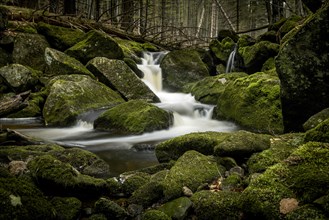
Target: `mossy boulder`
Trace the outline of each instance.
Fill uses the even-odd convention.
[[[196,192],[199,186],[205,183],[208,183],[217,178],[220,174],[215,159],[209,156],[206,156],[194,150],[190,150],[183,154],[176,162],[169,172],[165,179],[161,183],[163,187],[164,200],[167,201],[172,199],[177,198],[183,195],[183,187],[189,188],[192,192]]]
[[[281,92],[282,110],[285,132],[296,131],[303,131],[303,123],[313,115],[329,106],[329,101],[327,95],[329,92],[328,82],[329,84],[328,70],[326,66],[329,61],[328,52],[329,54],[329,40],[328,33],[329,23],[327,20],[329,12],[329,5],[327,2],[324,6],[302,24],[296,30],[282,46],[276,60],[276,67],[281,83],[282,88]]]
[[[124,178],[124,182],[122,184],[122,190],[125,194],[130,196],[132,193],[140,187],[149,182],[150,178],[150,174],[140,172],[136,172],[136,173],[128,175]],[[122,178],[122,177],[123,174],[119,176]]]
[[[0,77],[2,77],[3,78],[5,83],[11,88],[11,90],[17,93],[23,92],[29,90],[33,91],[38,82],[38,79],[41,74],[41,72],[28,67],[26,67],[20,64],[10,64],[1,68],[0,69]]]
[[[95,206],[95,211],[96,213],[100,213],[106,216],[107,219],[126,219],[130,216],[129,215],[126,210],[125,210],[115,202],[103,197],[96,201]]]
[[[213,116],[218,119],[224,119],[233,120],[243,127],[247,128],[254,131],[279,134],[283,132],[283,126],[281,109],[280,90],[280,80],[275,76],[260,72],[259,72],[246,77],[241,77],[229,83],[226,87],[224,92],[219,99]]]
[[[261,71],[263,65],[265,61],[269,59],[270,57],[274,57],[278,54],[279,50],[279,44],[274,43],[267,41],[261,41],[251,46],[241,47],[239,49],[239,55],[240,53],[243,59],[247,74],[252,74]]]
[[[304,130],[307,131],[314,128],[325,120],[329,118],[329,108],[326,108],[312,116],[306,121],[303,125]]]
[[[162,220],[169,220],[173,219],[171,218],[163,212],[158,210],[156,210],[150,209],[152,210],[148,210],[142,214],[144,215],[141,216],[141,220],[155,220],[153,219]]]
[[[193,150],[197,151],[205,155],[212,155],[214,151],[214,147],[223,141],[230,135],[229,133],[215,132],[201,132],[199,133],[193,133],[180,136],[176,137],[160,143],[156,145],[155,149],[155,153],[157,158],[159,162],[167,162],[171,160],[176,160],[186,152],[186,151]]]
[[[185,217],[187,217],[189,209],[192,207],[192,202],[189,198],[185,197],[182,197],[175,199],[164,204],[159,207],[158,209],[173,219],[185,219]]]
[[[129,204],[135,204],[142,205],[144,208],[152,206],[152,204],[159,202],[163,197],[163,188],[161,182],[162,181],[151,181],[143,185],[133,192],[131,196],[128,200]]]
[[[28,162],[28,168],[33,178],[40,188],[47,192],[55,192],[59,195],[70,196],[74,196],[78,198],[96,198],[103,193],[110,192],[107,182],[105,180],[96,178],[86,175],[80,173],[75,169],[68,163],[63,162],[50,155],[43,155],[35,158]]]
[[[62,52],[55,49],[50,48],[46,48],[45,51],[45,57],[46,65],[45,74],[43,75],[50,77],[61,75],[79,74],[83,75],[87,75],[93,78],[95,78],[94,76],[84,65],[74,58],[73,58]]]
[[[44,58],[44,53],[46,48],[49,47],[49,43],[47,41],[44,36],[37,34],[32,34],[20,33],[15,37],[13,53],[12,54],[13,58],[13,62],[21,64],[25,66],[28,66],[34,69],[42,71],[44,70],[46,64]]]
[[[104,33],[97,31],[93,30],[88,32],[83,40],[76,44],[71,47],[64,52],[73,57],[85,64],[90,60],[96,57],[105,57],[111,59],[123,59],[124,55],[122,50],[114,39],[108,35]]]
[[[284,134],[279,136],[275,136],[271,137],[270,141],[271,143],[270,148],[258,153],[253,154],[247,161],[247,165],[249,173],[261,173],[271,166],[282,161],[288,157],[292,152],[304,142],[304,134],[300,133],[290,133],[288,134]]]
[[[80,41],[81,41],[85,34],[84,32],[78,29],[72,28],[67,28],[53,25],[47,24],[43,22],[39,22],[37,25],[37,29],[38,33],[44,35],[48,41],[52,48],[62,51],[64,51],[67,49],[71,47]]]
[[[289,213],[285,216],[285,219],[289,220],[304,219],[327,219],[328,217],[324,211],[320,208],[315,205],[309,204],[299,207],[295,210]]]
[[[77,116],[80,114],[89,110],[103,107],[107,107],[115,105],[124,101],[118,94],[103,84],[94,80],[88,76],[75,74],[73,75],[65,75],[56,77],[49,83],[48,87],[50,92],[43,109],[43,115],[46,125],[57,125],[66,126],[74,124]]]
[[[226,64],[227,60],[228,60],[229,56],[232,51],[234,47],[235,43],[231,38],[227,37],[220,41],[216,39],[216,40],[211,41],[209,47],[215,56],[215,58],[219,64],[220,63]]]
[[[55,212],[56,218],[59,219],[65,220],[76,219],[80,216],[82,209],[82,202],[78,199],[74,197],[55,197],[51,199],[51,204],[53,205]]]
[[[324,142],[329,142],[329,118],[322,122],[314,128],[309,130],[305,133],[305,142],[311,141]]]
[[[241,130],[239,131],[228,134],[227,138],[217,144],[214,148],[214,155],[222,157],[231,157],[237,160],[243,160],[250,157],[253,153],[260,152],[269,148],[270,146],[270,141],[271,135],[253,133],[246,131]]]
[[[132,70],[124,61],[120,60],[109,59],[104,57],[96,57],[88,62],[86,66],[100,81],[114,90],[118,91],[125,100],[142,99],[149,102],[159,102],[159,99],[151,90]]]
[[[5,177],[0,177],[0,198],[1,202],[0,213],[0,219],[55,219],[55,210],[51,204],[46,198],[42,192],[27,178],[22,177],[18,178],[10,176]]]
[[[132,100],[116,106],[106,111],[101,115],[94,121],[94,128],[98,130],[102,130],[111,131],[118,134],[141,134],[147,132],[151,132],[157,130],[168,129],[173,123],[173,117],[172,113],[164,110],[152,104],[146,102],[142,100]]]
[[[162,67],[163,85],[163,89],[171,91],[182,91],[183,86],[189,83],[195,82],[202,79],[207,76],[209,76],[209,72],[205,63],[203,63],[199,53],[195,50],[187,49],[182,50],[175,50],[170,52],[165,55],[160,64],[161,69]]]
[[[203,103],[216,105],[218,101],[219,98],[224,91],[226,86],[229,81],[232,81],[240,77],[244,77],[248,75],[245,73],[231,73],[229,74],[221,74],[216,76],[212,76],[206,77],[203,79],[197,82],[190,85],[188,85],[186,89],[183,89],[187,92],[190,93],[194,96],[196,100],[201,102]]]
[[[244,210],[248,215],[250,217],[262,217],[268,219],[278,219],[280,216],[280,203],[283,198],[295,198],[299,203],[304,204],[312,203],[314,200],[328,194],[328,183],[329,179],[327,162],[328,163],[329,146],[327,143],[313,142],[309,142],[299,147],[287,158],[283,161],[269,168],[262,174],[252,180],[247,188],[242,193]]]
[[[225,192],[223,191],[215,192],[204,190],[197,192],[190,198],[193,203],[193,208],[197,219],[203,220],[214,219],[228,219],[237,220],[241,219],[241,214],[242,214],[241,210],[240,193],[234,192]]]

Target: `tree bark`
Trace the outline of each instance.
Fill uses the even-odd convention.
[[[14,96],[8,99],[2,100],[0,102],[0,117],[6,116],[10,114],[18,111],[28,106],[28,102],[27,101],[30,94],[30,91],[27,91]]]

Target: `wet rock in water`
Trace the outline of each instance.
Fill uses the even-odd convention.
[[[124,55],[122,50],[113,38],[103,33],[98,31],[93,30],[88,32],[83,40],[66,50],[65,53],[75,58],[84,64],[85,64],[90,60],[96,57],[105,57],[109,59],[123,59]]]
[[[43,22],[39,22],[37,25],[37,29],[40,34],[44,35],[50,44],[52,48],[62,51],[63,51],[71,47],[77,43],[82,40],[82,39],[85,35],[85,33],[79,29],[61,27],[59,26],[47,24]]]
[[[179,158],[171,169],[166,177],[162,182],[164,198],[165,202],[166,201],[182,196],[183,194],[182,188],[185,186],[190,188],[194,193],[201,184],[209,182],[219,176],[217,164],[213,158],[204,155],[193,150],[190,151],[188,151]]]
[[[14,43],[14,47],[12,55],[13,57],[13,61],[14,63],[18,63],[32,68],[38,70],[43,71],[46,65],[46,63],[44,59],[44,53],[46,48],[49,47],[49,43],[47,41],[44,36],[36,34],[19,33],[16,37]]]
[[[94,80],[87,76],[74,74],[72,75],[64,75],[53,78],[48,86],[50,92],[43,109],[43,115],[46,125],[53,125],[66,126],[74,124],[78,115],[89,110],[94,109],[112,106],[125,101],[115,92],[101,83]]]
[[[31,89],[31,91],[35,90],[35,87],[38,82],[38,78],[41,76],[41,72],[28,67],[26,67],[20,64],[11,64],[0,68],[0,76],[4,79],[6,84],[11,88],[11,90],[17,92],[15,93],[24,92]]]
[[[95,78],[95,77],[84,65],[74,58],[73,58],[62,52],[55,49],[50,48],[46,48],[44,54],[46,62],[45,76],[51,77],[61,75],[79,74],[83,75],[87,75],[91,77],[91,78]]]
[[[114,90],[119,92],[124,99],[127,100],[141,99],[150,102],[160,102],[159,98],[155,95],[145,83],[139,78],[136,75],[124,61],[120,60],[109,59],[104,57],[96,57],[88,62],[86,66],[99,80],[99,81],[103,83]]]
[[[256,132],[280,134],[283,133],[283,123],[281,110],[280,89],[280,81],[277,76],[275,76],[261,72],[256,73],[246,77],[242,77],[228,83],[223,94],[221,96],[218,101],[217,106],[214,112],[214,117],[217,119],[224,119],[233,120],[238,124],[246,128]]]
[[[204,190],[195,193],[191,198],[191,200],[193,203],[193,208],[198,219],[228,219],[237,220],[241,219],[242,212],[241,209],[240,193],[232,192],[227,192],[221,191],[217,192],[205,191]]]
[[[206,77],[198,82],[187,85],[184,89],[186,92],[190,93],[194,96],[196,100],[206,104],[211,104],[216,105],[225,88],[229,81],[233,81],[238,78],[247,76],[247,74],[245,73],[232,73],[228,74],[222,74],[215,76],[210,77]]]
[[[329,81],[327,65],[329,61],[328,54],[329,50],[328,35],[329,21],[328,23],[329,4],[327,1],[321,9],[311,16],[302,24],[295,27],[293,31],[289,32],[286,40],[281,46],[280,51],[276,59],[276,67],[281,83],[281,92],[282,110],[285,132],[298,131],[303,131],[303,123],[313,115],[329,106],[329,101],[328,97],[329,89],[328,85]]]
[[[136,150],[137,151],[153,151],[155,149],[155,145],[153,144],[136,144],[134,145],[133,145],[132,149]]]
[[[173,122],[173,117],[172,112],[168,112],[154,105],[141,100],[132,100],[125,103],[116,106],[106,111],[95,120],[94,124],[94,128],[98,130],[112,131],[117,134],[139,134],[147,132],[151,132],[157,130],[168,129]]]
[[[180,50],[172,51],[165,55],[161,62],[160,67],[162,68],[163,84],[163,89],[171,91],[182,91],[183,86],[189,83],[195,82],[202,79],[207,76],[209,76],[209,73],[206,64],[202,62],[201,58],[199,54],[196,50],[190,50],[186,49],[184,50]]]

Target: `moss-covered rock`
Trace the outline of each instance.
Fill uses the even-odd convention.
[[[143,78],[144,76],[144,75],[143,71],[140,70],[137,65],[135,61],[129,58],[124,58],[124,62],[130,67],[139,78]]]
[[[226,86],[229,81],[232,81],[240,77],[244,77],[248,75],[245,73],[232,73],[228,74],[221,74],[216,76],[206,77],[203,79],[186,87],[185,92],[191,93],[195,98],[196,100],[201,102],[203,103],[216,105],[218,101],[219,98],[224,91]]]
[[[67,28],[53,25],[47,24],[43,22],[39,22],[37,25],[37,29],[38,33],[44,35],[48,41],[52,48],[54,48],[58,50],[63,51],[71,47],[80,41],[81,41],[85,34],[84,32],[78,29],[71,28]]]
[[[270,146],[270,140],[271,136],[264,134],[257,134],[242,130],[228,134],[227,138],[217,144],[214,148],[214,155],[223,157],[231,157],[237,160],[243,160],[250,157],[253,153],[260,152],[269,148]]]
[[[44,55],[45,49],[50,46],[44,36],[36,34],[31,34],[19,33],[16,37],[14,43],[14,47],[12,55],[13,57],[13,62],[21,64],[25,66],[28,66],[34,69],[42,71],[44,70],[46,64],[44,59]]]
[[[79,74],[83,75],[87,75],[93,78],[95,78],[93,74],[81,63],[77,60],[58,50],[50,48],[46,48],[45,51],[45,56],[46,64],[45,75],[49,77],[61,75]]]
[[[239,48],[239,52],[241,55],[244,61],[245,66],[247,73],[251,74],[260,71],[265,61],[269,59],[270,57],[274,57],[278,54],[279,50],[279,44],[268,42],[270,41],[262,41],[260,42],[255,44],[251,46],[241,47]]]
[[[306,121],[303,125],[304,130],[307,131],[314,128],[325,120],[329,118],[329,108],[326,108],[312,116]]]
[[[51,199],[51,203],[53,206],[55,210],[55,214],[57,219],[66,220],[77,219],[81,213],[82,204],[80,200],[74,197],[55,197]]]
[[[276,164],[265,171],[265,173],[253,179],[252,180],[247,188],[243,191],[241,195],[242,205],[243,211],[247,217],[251,219],[255,218],[268,219],[280,219],[280,201],[285,198],[295,198],[294,192],[287,187],[283,182],[282,184],[282,179],[289,175],[289,170],[285,165],[281,164]]]
[[[133,192],[131,197],[129,198],[128,202],[131,204],[136,204],[141,205],[145,208],[148,207],[157,202],[163,198],[163,188],[161,182],[162,181],[151,181],[143,185]]]
[[[158,209],[173,219],[185,219],[185,218],[188,214],[189,209],[192,207],[192,203],[190,199],[186,197],[182,197],[175,199],[164,204],[158,208]]]
[[[106,111],[97,118],[94,122],[94,128],[98,130],[103,130],[112,131],[119,134],[139,134],[153,131],[157,130],[168,129],[173,122],[173,117],[171,112],[168,112],[154,105],[141,100],[132,100],[125,103],[116,106]]]
[[[36,24],[32,22],[21,21],[17,21],[18,20],[14,21],[9,21],[8,26],[9,29],[14,32],[17,33],[19,32],[29,34],[38,34],[36,27]]]
[[[186,152],[186,151],[193,150],[197,151],[205,155],[212,155],[214,151],[214,147],[218,145],[219,143],[223,141],[230,135],[229,133],[213,132],[201,132],[199,133],[193,133],[180,136],[171,139],[166,141],[162,142],[156,146],[155,150],[156,156],[159,162],[167,162],[171,160],[176,160]]]
[[[193,208],[195,212],[196,217],[201,220],[216,219],[237,219],[235,220],[241,219],[241,213],[242,215],[241,209],[240,194],[235,192],[227,192],[221,191],[217,192],[205,191],[198,191],[190,198],[193,203]]]
[[[259,153],[254,154],[248,159],[247,164],[249,173],[260,173],[264,171],[271,166],[276,164],[285,159],[298,147],[303,143],[304,139],[304,134],[300,133],[291,133],[273,137],[270,139],[271,143],[270,148]]]
[[[113,201],[110,200],[106,198],[103,197],[96,201],[95,206],[95,211],[96,213],[100,213],[105,215],[107,219],[126,219],[129,215],[123,208]]]
[[[149,102],[160,102],[159,98],[154,94],[146,84],[142,82],[123,60],[118,60],[110,59],[103,57],[96,57],[88,62],[87,67],[100,81],[114,90],[118,91],[122,96],[126,100],[141,99],[145,100]]]
[[[150,179],[150,175],[145,173],[139,172],[137,172],[135,173],[124,177],[124,181],[122,185],[122,189],[125,194],[130,196],[132,193],[140,187],[147,183]],[[120,175],[121,179],[122,178],[121,176],[123,175]]]
[[[55,192],[60,195],[69,196],[75,196],[78,198],[96,198],[100,195],[106,192],[110,192],[109,188],[106,181],[102,179],[93,178],[93,177],[81,174],[68,163],[63,162],[50,155],[43,155],[45,156],[40,156],[33,159],[28,163],[28,168],[30,171],[33,178],[41,189],[45,190],[45,191],[54,193]]]
[[[0,75],[4,80],[7,85],[11,88],[11,90],[17,93],[23,92],[29,90],[33,91],[34,90],[37,83],[38,83],[38,79],[41,74],[41,72],[28,67],[26,67],[20,64],[10,64],[1,68],[0,69]]]
[[[221,174],[218,171],[217,163],[212,157],[204,155],[194,150],[190,150],[185,153],[177,160],[175,164],[170,170],[166,178],[162,181],[164,197],[166,201],[182,196],[183,192],[183,186],[187,187],[193,192],[195,192],[201,184],[210,182]]]
[[[211,51],[212,51],[216,58],[218,63],[221,63],[226,64],[227,61],[232,50],[232,48],[234,48],[235,43],[231,38],[227,37],[220,41],[219,40],[215,40],[211,41],[209,47]]]
[[[71,47],[64,52],[73,57],[85,64],[90,60],[96,57],[105,57],[111,59],[123,59],[124,55],[122,50],[114,39],[108,35],[97,31],[93,30],[88,32],[83,40],[76,44]]]
[[[277,32],[273,30],[269,30],[271,31],[268,31],[264,33],[257,37],[257,41],[259,42],[262,41],[266,41],[274,43],[279,43],[277,39]]]
[[[329,53],[329,39],[328,35],[329,23],[327,19],[329,12],[329,4],[327,3],[319,11],[309,18],[300,26],[293,33],[285,42],[281,47],[280,51],[276,59],[276,67],[281,83],[282,90],[281,91],[282,111],[285,129],[286,132],[295,131],[303,131],[303,123],[313,115],[329,106],[329,101],[327,97],[329,90],[328,84],[329,82],[328,72],[326,66],[329,61],[328,53]]]
[[[171,218],[167,215],[161,211],[157,210],[150,210],[146,211],[141,217],[141,220],[155,220],[153,219],[162,220],[169,220],[173,219]]]
[[[8,176],[4,178],[2,176],[0,179],[0,198],[1,202],[0,213],[0,219],[55,219],[55,210],[51,204],[46,198],[42,192],[31,182],[26,178],[17,178]]]
[[[329,119],[326,119],[314,128],[309,130],[305,133],[305,142],[311,141],[324,142],[329,142]]]
[[[218,119],[226,119],[233,120],[243,127],[250,129],[254,131],[279,134],[283,132],[283,126],[281,110],[280,91],[280,80],[275,76],[261,72],[245,77],[239,78],[232,82],[229,82],[219,100],[218,99],[217,107],[214,113],[214,117]]]
[[[125,101],[118,94],[103,84],[96,81],[87,76],[74,74],[75,75],[65,75],[56,77],[49,83],[48,87],[50,92],[43,109],[43,115],[46,125],[58,125],[65,126],[72,125],[75,121],[78,115],[89,110],[104,107],[108,107]]]
[[[253,45],[256,43],[256,39],[255,39],[249,35],[247,34],[242,34],[244,35],[240,35],[238,42],[237,42],[240,47],[252,46]]]
[[[292,212],[288,213],[285,217],[285,219],[289,220],[293,220],[312,219],[327,219],[328,217],[324,211],[315,205],[311,205],[307,204],[309,205],[305,205],[298,208]]]
[[[209,76],[209,73],[206,64],[202,62],[200,55],[196,50],[185,49],[183,50],[178,50],[172,51],[165,55],[161,62],[160,67],[162,68],[163,84],[163,89],[171,91],[182,91],[183,86],[189,83],[198,81],[207,76]]]

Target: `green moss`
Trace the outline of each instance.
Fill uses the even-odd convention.
[[[173,122],[172,114],[151,104],[141,100],[132,100],[125,103],[116,106],[108,110],[95,120],[94,124],[94,128],[98,130],[109,130],[121,134],[140,134],[146,132],[150,132],[156,130],[167,129]]]
[[[31,219],[31,215],[34,219],[53,219],[55,216],[55,212],[51,204],[46,199],[42,192],[32,183],[22,178],[6,177],[8,178],[0,178],[0,199],[1,203],[0,214],[0,219]]]
[[[9,21],[8,26],[12,31],[19,32],[27,33],[32,34],[37,34],[37,32],[36,27],[34,23],[26,22],[13,21]]]
[[[78,29],[71,28],[67,28],[53,25],[47,24],[43,22],[39,22],[37,25],[37,29],[40,34],[44,35],[52,47],[61,51],[63,51],[67,49],[80,41],[81,41],[85,34],[84,32]]]
[[[255,173],[264,172],[268,168],[273,165],[285,159],[298,147],[303,143],[304,139],[304,134],[296,133],[291,133],[273,137],[271,139],[271,144],[270,148],[259,153],[254,154],[248,159],[247,163],[248,167],[248,171],[251,173]]]
[[[212,155],[214,151],[214,147],[219,143],[225,140],[229,135],[228,133],[212,132],[201,132],[199,133],[193,133],[184,135],[162,142],[155,147],[155,151],[157,159],[161,162],[167,162],[171,160],[177,160],[181,156],[188,150],[194,150],[206,155]]]
[[[103,197],[96,201],[95,206],[95,211],[96,213],[100,213],[105,215],[107,219],[125,219],[129,216],[127,212],[121,207],[116,203]]]
[[[285,219],[290,220],[321,220],[328,219],[328,215],[321,210],[321,209],[314,205],[305,205],[301,207],[300,207],[292,212],[287,214],[285,218]]]
[[[80,200],[76,198],[72,197],[64,197],[66,198],[60,197],[54,197],[53,199],[52,197],[51,203],[53,204],[56,214],[56,218],[64,220],[77,219],[80,214],[82,206],[82,204]]]
[[[171,218],[161,211],[157,210],[149,210],[144,213],[143,214],[141,218],[141,220],[155,220],[153,219],[162,220],[171,220]]]
[[[276,133],[283,133],[283,123],[281,110],[280,89],[280,82],[278,78],[261,72],[245,77],[239,78],[232,82],[229,82],[219,100],[217,104],[217,108],[215,112],[215,117],[219,119],[223,118],[233,120],[242,126],[259,132]]]
[[[190,150],[185,153],[177,160],[175,164],[170,170],[166,178],[162,181],[164,196],[164,200],[167,201],[171,199],[180,197],[183,194],[182,189],[184,186],[189,188],[193,193],[197,190],[200,185],[211,181],[221,175],[218,170],[217,164],[214,158],[206,156],[194,150]]]
[[[129,175],[125,178],[125,180],[122,185],[122,189],[123,191],[126,195],[130,195],[136,190],[140,187],[150,181],[150,175],[145,173],[137,172],[137,173]]]
[[[325,142],[329,142],[329,119],[327,119],[325,120],[319,124],[314,128],[309,130],[305,133],[305,142],[312,141]]]
[[[243,179],[242,178],[239,174],[235,173],[232,173],[232,174],[225,178],[222,182],[222,189],[225,191],[242,191],[244,187]]]
[[[191,198],[193,205],[194,210],[197,217],[197,219],[203,220],[214,219],[230,219],[235,220],[241,219],[241,209],[240,194],[233,192],[226,192],[222,191],[218,192],[204,191],[199,191],[194,194]]]
[[[233,40],[229,38],[226,38],[221,41],[215,40],[211,41],[209,47],[211,51],[215,54],[216,58],[218,58],[221,63],[226,63],[228,59],[233,47],[234,47],[234,42]]]
[[[190,199],[186,197],[181,197],[166,203],[159,207],[158,210],[162,211],[163,212],[170,217],[174,219],[183,219],[187,216],[188,212],[188,211],[192,205],[192,203]]]
[[[129,204],[136,204],[141,205],[144,207],[148,207],[157,202],[161,199],[163,198],[163,188],[161,182],[155,181],[151,181],[143,185],[133,192],[131,197],[128,199]]]

